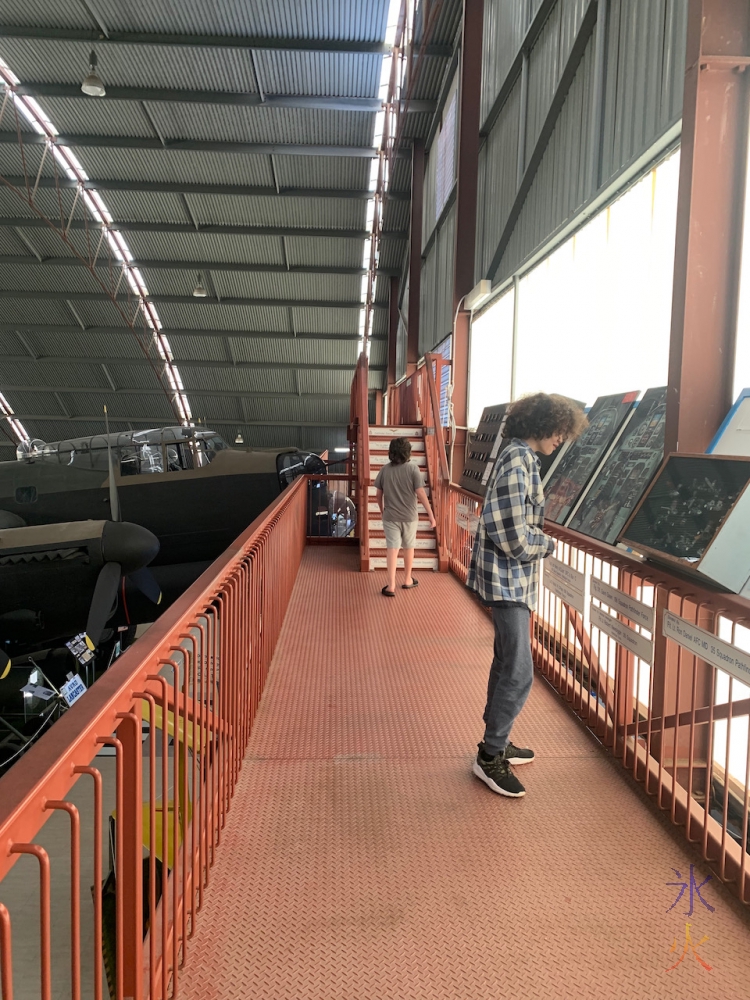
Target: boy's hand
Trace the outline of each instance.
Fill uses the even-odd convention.
[[[435,518],[431,514],[430,519],[430,525],[432,529],[436,528],[436,522]]]

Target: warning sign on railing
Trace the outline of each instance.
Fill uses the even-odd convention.
[[[478,515],[472,512],[468,504],[458,504],[456,508],[456,513],[455,517],[456,525],[474,535],[478,529],[479,519]]]

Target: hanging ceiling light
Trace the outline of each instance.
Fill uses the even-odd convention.
[[[87,95],[97,97],[104,97],[106,93],[104,83],[96,72],[97,62],[96,52],[92,50],[89,57],[89,73],[82,82],[81,90]]]
[[[244,439],[240,431],[238,431],[234,443],[240,445],[244,443]]]
[[[194,297],[201,298],[207,297],[207,293],[206,289],[203,284],[202,276],[199,272],[198,277],[198,281],[192,293]]]

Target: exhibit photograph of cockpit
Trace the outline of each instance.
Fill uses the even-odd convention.
[[[0,1000],[722,1000],[747,1000],[750,972],[750,1],[725,0],[0,0]]]

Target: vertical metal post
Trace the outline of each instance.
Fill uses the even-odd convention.
[[[600,187],[605,85],[605,75],[609,0],[598,0],[595,48],[594,76],[592,90],[590,117],[589,140],[588,188],[589,193],[595,193]]]
[[[455,319],[452,348],[453,410],[456,429],[450,463],[451,470],[462,467],[466,440],[470,314],[460,309],[463,300],[474,284],[480,114],[483,23],[483,0],[463,0],[463,32],[459,73],[459,108],[456,212],[453,305]]]
[[[413,370],[419,359],[420,294],[421,290],[421,266],[424,172],[424,140],[415,140],[412,147],[411,209],[410,232],[409,277],[409,295],[407,321],[407,342],[406,359],[407,371]]]
[[[390,277],[389,302],[388,352],[387,359],[387,387],[390,399],[391,390],[396,381],[397,353],[397,346],[399,313],[398,302],[399,280],[397,276]]]
[[[519,292],[520,280],[518,274],[513,274],[514,299],[511,356],[510,402],[513,402],[516,397],[516,376],[518,332],[519,316]]]
[[[143,955],[142,865],[143,853],[142,808],[142,772],[141,703],[137,700],[130,712],[117,714],[121,720],[117,732],[122,745],[123,775],[122,808],[118,812],[116,821],[122,831],[123,856],[121,870],[125,875],[117,884],[117,892],[122,894],[123,932],[123,996],[137,1000],[142,997]]]
[[[517,188],[520,188],[526,165],[526,145],[528,110],[528,92],[529,58],[528,50],[524,49],[522,55],[521,84],[518,140],[517,163]]]
[[[745,0],[690,0],[689,6],[683,120],[666,421],[666,451],[704,452],[725,416],[732,400],[747,146],[749,71],[728,57],[750,54],[750,7]]]

